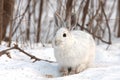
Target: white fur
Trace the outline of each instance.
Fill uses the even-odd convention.
[[[60,66],[65,69],[69,67],[71,67],[75,72],[76,73],[83,71],[85,69],[90,66],[90,65],[94,59],[95,55],[95,43],[91,35],[85,32],[81,31],[70,31],[65,28],[60,28],[57,32],[55,36],[53,41],[54,53],[56,59]],[[66,33],[66,37],[63,37],[63,33]]]

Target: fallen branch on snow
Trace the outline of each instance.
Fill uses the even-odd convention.
[[[16,43],[14,46],[8,49],[0,51],[0,56],[4,55],[5,53],[10,59],[11,57],[8,51],[14,49],[18,50],[28,56],[32,59],[34,59],[33,63],[34,62],[39,61],[45,61],[50,63],[54,63],[54,61],[51,61],[38,58],[35,56],[30,54],[23,50],[19,47],[18,46]]]

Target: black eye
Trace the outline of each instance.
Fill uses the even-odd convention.
[[[66,33],[65,34],[64,32],[63,37],[66,37]]]

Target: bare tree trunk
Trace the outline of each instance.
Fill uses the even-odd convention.
[[[4,39],[6,34],[7,27],[9,23],[12,18],[14,7],[14,0],[4,0],[4,7],[3,20],[4,21],[3,26],[3,34],[2,39]]]
[[[90,3],[92,4],[90,6],[93,11],[91,12],[90,19],[91,17],[91,20],[94,15],[94,11],[95,13],[94,8],[95,8],[94,4],[94,0],[92,0]],[[93,23],[88,26],[88,29],[91,33],[93,30],[94,22],[91,22]]]
[[[30,11],[30,7],[29,5],[28,11],[28,22],[26,32],[27,40],[31,39],[30,38],[30,28],[31,16],[32,13]],[[29,4],[29,0],[28,3]]]
[[[82,21],[82,27],[84,27],[85,21],[88,11],[90,0],[87,0],[87,1],[83,10],[83,14]],[[83,30],[83,28],[80,29]]]
[[[8,38],[5,37],[8,24],[9,24],[10,20],[12,20],[12,18],[14,7],[14,0],[0,0],[0,42],[3,40],[7,41],[6,40],[6,38],[8,42]],[[3,21],[4,21],[4,22],[3,23]]]
[[[66,9],[66,16],[65,21],[67,22],[67,26],[70,30],[71,24],[71,20],[72,10],[72,6],[73,0],[67,0]]]
[[[0,43],[1,45],[2,37],[2,32],[3,20],[3,6],[4,2],[3,4],[4,0],[0,0]]]
[[[13,24],[12,26],[13,21],[13,17],[14,5],[15,1],[14,0],[10,0],[11,4],[10,2],[10,17],[9,15],[10,19],[9,20],[10,26],[9,31],[10,29],[9,34],[9,42],[8,46],[10,47],[11,44],[12,34],[13,29],[12,31],[13,28]],[[7,28],[6,27],[6,29],[7,29]]]
[[[13,26],[12,25],[12,21],[10,21],[10,29],[9,36],[9,40],[8,38],[9,42],[8,47],[10,47],[11,43],[12,36],[12,32]]]
[[[118,25],[118,31],[117,36],[120,37],[120,0],[118,0],[118,14],[119,18]]]
[[[38,20],[37,33],[37,42],[36,40],[37,44],[40,40],[40,37],[41,25],[42,14],[43,8],[43,0],[41,0],[40,3],[39,7],[40,5],[39,10],[39,16]]]

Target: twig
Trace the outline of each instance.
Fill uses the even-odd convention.
[[[56,63],[53,61],[51,61],[38,58],[35,56],[30,54],[23,50],[19,47],[17,47],[19,46],[15,44],[14,46],[8,49],[1,51],[0,52],[0,56],[2,56],[4,54],[8,54],[7,51],[14,49],[16,49],[28,56],[32,59],[34,59],[34,61],[32,62],[41,61],[45,61],[51,63]]]

